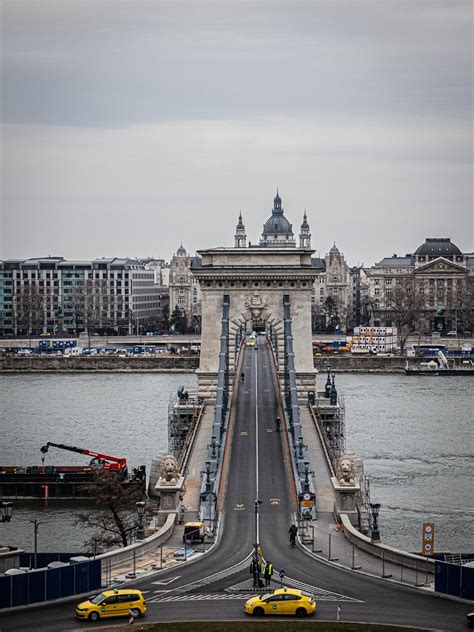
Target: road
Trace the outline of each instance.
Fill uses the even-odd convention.
[[[290,549],[287,532],[292,520],[289,485],[285,469],[283,444],[284,434],[275,432],[274,421],[277,415],[277,401],[272,372],[272,362],[267,345],[260,341],[258,349],[246,348],[243,357],[244,383],[239,385],[236,402],[235,423],[232,432],[230,464],[222,516],[220,539],[209,553],[194,561],[159,572],[133,584],[144,591],[149,609],[146,621],[242,620],[246,618],[243,609],[244,602],[250,595],[242,592],[242,585],[250,580],[249,559],[255,539],[255,521],[254,502],[256,498],[262,501],[258,517],[259,541],[266,559],[272,561],[276,571],[284,569],[288,583],[300,586],[316,595],[318,620],[335,620],[337,605],[341,606],[341,620],[401,624],[440,630],[458,630],[463,628],[468,606],[429,594],[340,569],[316,559],[301,548]],[[30,629],[58,631],[89,628],[95,624],[77,622],[73,616],[73,605],[69,603],[20,611],[0,616],[1,631],[22,631]]]

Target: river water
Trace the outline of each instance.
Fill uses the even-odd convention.
[[[362,456],[370,479],[372,501],[381,503],[381,534],[384,542],[410,550],[420,550],[421,526],[425,520],[436,524],[436,550],[474,552],[473,453],[472,382],[470,378],[442,377],[406,377],[402,375],[363,375],[347,374],[336,376],[336,385],[345,398],[347,450]],[[196,381],[194,374],[121,374],[49,375],[0,376],[0,463],[16,465],[39,464],[41,455],[39,448],[48,441],[73,445],[127,458],[130,467],[145,464],[149,468],[152,456],[166,450],[168,402],[181,384],[192,391]],[[74,526],[76,512],[88,511],[88,507],[64,502],[44,507],[41,502],[16,502],[12,522],[0,524],[0,542],[31,551],[33,546],[33,518],[39,518],[38,550],[79,552],[88,534],[81,528]],[[88,458],[51,448],[47,462],[58,464],[84,464]],[[320,377],[320,389],[325,383]]]

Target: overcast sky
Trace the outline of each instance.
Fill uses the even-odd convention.
[[[411,253],[427,237],[450,237],[464,252],[473,250],[472,145],[472,6],[470,0],[326,0],[274,2],[191,1],[187,2],[1,0],[2,158],[0,259],[53,255],[83,259],[105,256],[152,256],[169,259],[181,242],[188,250],[232,244],[240,209],[250,241],[257,243],[278,186],[286,214],[297,234],[306,208],[314,249],[323,256],[335,242],[351,264],[372,264],[387,255]]]

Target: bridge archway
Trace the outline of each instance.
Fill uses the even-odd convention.
[[[315,373],[312,351],[311,316],[311,296],[314,279],[317,273],[311,265],[311,250],[292,248],[235,248],[220,248],[198,251],[202,258],[202,265],[192,271],[199,281],[202,295],[202,325],[200,366],[197,372],[199,396],[214,399],[217,386],[217,374],[220,352],[220,328],[224,295],[229,295],[229,335],[228,340],[229,382],[232,382],[238,350],[244,335],[258,329],[265,329],[272,339],[276,353],[280,384],[284,386],[284,332],[283,297],[288,295],[291,306],[292,328],[295,367],[299,397],[305,398],[308,391],[315,389]]]

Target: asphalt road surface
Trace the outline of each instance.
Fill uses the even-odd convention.
[[[284,433],[276,433],[274,423],[277,413],[277,397],[274,384],[272,360],[268,346],[261,340],[257,348],[245,347],[242,369],[245,373],[245,382],[238,387],[235,422],[232,432],[230,464],[221,521],[221,538],[207,554],[193,561],[158,572],[133,584],[144,592],[148,607],[147,622],[214,620],[245,620],[244,603],[251,595],[242,591],[242,585],[250,580],[250,558],[256,537],[256,529],[265,558],[273,563],[276,572],[284,568],[287,583],[315,594],[317,605],[316,619],[335,621],[338,604],[341,609],[341,621],[402,624],[438,630],[465,630],[465,616],[469,606],[413,589],[347,571],[318,560],[302,549],[289,547],[288,530],[292,520],[290,499],[292,494],[285,468]],[[74,620],[74,603],[66,603],[0,615],[0,632],[34,630],[57,631],[103,627],[113,624],[113,620],[93,624]],[[257,497],[261,501],[257,522],[253,503]]]

